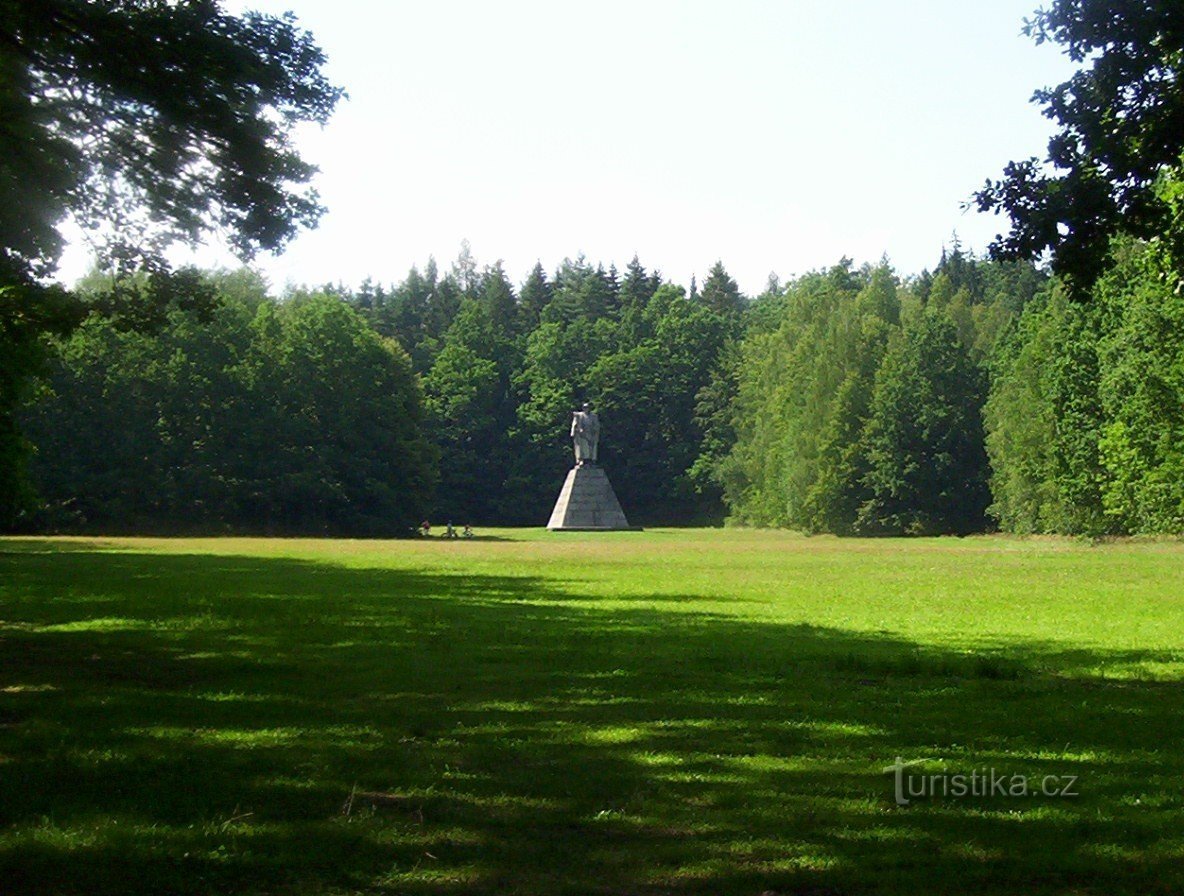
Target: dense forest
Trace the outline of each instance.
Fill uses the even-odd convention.
[[[170,271],[164,250],[221,231],[241,255],[280,249],[324,212],[290,136],[297,123],[325,123],[344,92],[325,79],[321,49],[290,17],[226,14],[217,2],[157,6],[65,0],[56,4],[5,3],[0,23],[0,95],[6,123],[0,135],[0,439],[0,528],[27,531],[173,531],[398,534],[425,518],[475,524],[541,524],[569,462],[568,415],[584,399],[596,404],[605,429],[601,457],[634,523],[735,523],[859,535],[1004,532],[1101,535],[1184,531],[1184,207],[1184,17],[1175,4],[1056,0],[1024,22],[1029,37],[1059,45],[1079,68],[1068,81],[1033,94],[1055,129],[1045,157],[1010,162],[969,203],[1009,221],[982,259],[953,246],[930,271],[901,275],[889,266],[840,263],[744,297],[721,263],[687,289],[632,260],[623,270],[577,258],[513,284],[500,264],[480,267],[466,245],[445,273],[431,260],[397,284],[298,289],[276,298],[251,272]],[[95,236],[103,268],[70,291],[49,281],[64,244],[56,225],[68,216]]]
[[[989,532],[1102,534],[1179,532],[1184,526],[1183,304],[1153,243],[1119,240],[1087,303],[1070,300],[1060,282],[1030,263],[981,260],[954,245],[930,272],[902,279],[886,261],[857,268],[847,260],[745,298],[721,263],[686,290],[633,260],[622,270],[570,258],[549,274],[540,264],[517,286],[498,264],[480,268],[466,246],[443,274],[432,260],[397,284],[293,290],[276,300],[250,271],[86,279],[75,292],[87,314],[82,325],[57,340],[39,391],[20,419],[30,444],[29,484],[15,527],[56,531],[174,531],[389,534],[410,531],[421,518],[460,523],[541,525],[572,458],[566,432],[570,411],[586,398],[596,404],[605,428],[602,459],[632,520],[647,524],[735,523],[859,535]]]
[[[22,428],[34,446],[29,471],[40,502],[32,524],[63,530],[144,531],[208,531],[385,533],[415,526],[436,474],[431,449],[424,436],[422,400],[407,354],[393,341],[380,336],[343,302],[323,296],[307,296],[280,303],[268,299],[259,280],[248,273],[207,275],[186,272],[166,299],[148,279],[98,288],[85,283],[79,291],[92,313],[59,344],[40,395],[34,400]]]

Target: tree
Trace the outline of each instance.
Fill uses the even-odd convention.
[[[575,260],[565,259],[555,276],[552,300],[543,311],[542,320],[550,322],[572,323],[577,320],[592,321],[606,318],[617,305],[616,285],[601,264],[594,268],[581,255]]]
[[[716,475],[735,519],[760,525],[807,527],[813,514],[808,498],[817,481],[820,441],[835,407],[835,396],[848,374],[859,326],[854,314],[859,307],[862,276],[851,271],[848,259],[828,271],[809,274],[790,286],[783,296],[766,298],[739,348],[733,417],[735,442],[729,455],[717,465]]]
[[[434,451],[424,438],[422,398],[409,356],[395,341],[378,336],[343,300],[316,294],[304,301],[265,307],[275,311],[277,343],[263,340],[252,355],[253,376],[264,385],[261,404],[274,410],[274,435],[276,464],[258,462],[268,483],[279,528],[289,530],[377,534],[407,532],[422,519],[436,476]]]
[[[42,333],[71,327],[81,316],[40,284],[54,271],[63,244],[56,226],[68,213],[101,244],[107,264],[123,272],[142,266],[162,271],[164,247],[178,240],[194,242],[204,230],[219,229],[243,256],[284,247],[300,226],[314,226],[323,210],[308,182],[316,170],[295,153],[288,136],[298,122],[325,122],[342,93],[320,73],[325,58],[308,33],[299,29],[291,16],[227,15],[216,0],[0,0],[0,290],[6,290],[0,311],[0,368],[6,372],[0,387],[0,519],[14,516],[23,447],[13,416],[41,359]]]
[[[1180,336],[1184,322],[1184,296],[1164,284],[1146,246],[1130,245],[1118,247],[1115,266],[1099,280],[1093,299],[1110,330],[1100,341],[1098,395],[1104,419],[1098,443],[1099,459],[1105,471],[1101,479],[1101,497],[1106,521],[1123,532],[1167,534],[1184,531],[1184,343]]]
[[[706,306],[725,318],[737,321],[746,304],[737,284],[726,271],[721,261],[717,261],[710,270],[707,278],[704,282],[700,299]]]
[[[46,334],[52,330],[66,331],[73,323],[79,308],[59,289],[45,290],[36,299],[12,286],[0,286],[0,530],[8,529],[16,523],[20,514],[31,505],[31,496],[24,474],[30,446],[17,423],[17,413],[27,399],[33,385],[29,374],[41,371],[47,362],[44,344]]]
[[[656,272],[649,274],[641,264],[636,254],[627,266],[625,276],[620,285],[618,300],[623,338],[636,342],[651,334],[647,329],[646,310],[649,301],[661,286],[661,276]]]
[[[554,498],[555,482],[571,464],[571,442],[564,437],[573,411],[583,401],[593,397],[587,391],[589,373],[598,360],[611,351],[615,333],[606,320],[590,322],[577,319],[570,323],[553,320],[540,323],[526,339],[522,361],[513,378],[516,406],[515,432],[522,444],[516,460],[515,481],[520,483],[524,503],[530,502],[536,510],[543,511]],[[547,311],[560,301],[558,296]]]
[[[487,267],[481,279],[480,289],[481,301],[486,305],[492,326],[499,336],[509,336],[517,332],[518,322],[518,311],[517,300],[512,287],[504,271],[502,262],[499,260],[495,265]]]
[[[864,481],[872,496],[860,507],[855,530],[871,534],[918,534],[967,533],[983,529],[989,497],[981,411],[985,393],[983,377],[958,340],[956,327],[943,309],[928,309],[892,336],[877,375],[864,436],[868,468]]]
[[[456,283],[463,297],[470,298],[476,297],[481,279],[478,271],[478,263],[472,252],[471,245],[468,239],[463,239],[456,259],[451,266],[451,277]]]
[[[434,456],[423,436],[420,391],[408,357],[393,341],[376,335],[343,301],[322,295],[296,298],[282,305],[220,293],[220,301],[208,315],[176,302],[154,332],[122,327],[111,318],[93,314],[64,341],[52,367],[44,399],[28,411],[23,423],[39,447],[31,463],[32,481],[43,499],[42,522],[53,528],[116,531],[243,531],[267,533],[407,533],[423,518],[434,477]]]
[[[1165,274],[1160,246],[1122,237],[1113,242],[1110,267],[1094,285],[1088,303],[1068,303],[1059,289],[1038,297],[1024,311],[992,361],[993,383],[985,414],[992,471],[993,514],[1007,531],[1087,535],[1179,533],[1184,524],[1184,353],[1179,335],[1184,324],[1184,300]]]
[[[854,531],[859,508],[873,497],[865,480],[870,470],[866,447],[861,436],[867,424],[876,376],[891,337],[899,325],[900,303],[895,275],[885,259],[872,273],[870,280],[851,305],[840,307],[831,350],[822,356],[841,366],[844,378],[835,395],[829,417],[821,428],[815,481],[807,494],[803,508],[804,525],[810,530],[849,534]]]
[[[540,262],[536,262],[521,289],[519,297],[520,313],[520,324],[525,333],[529,333],[538,325],[542,312],[552,299],[552,287]]]
[[[626,274],[620,285],[619,300],[623,315],[631,310],[642,311],[652,296],[662,284],[660,273],[648,273],[635,254],[626,267]]]
[[[487,524],[521,520],[522,500],[506,486],[517,452],[511,433],[516,417],[511,375],[521,364],[520,344],[512,331],[513,296],[499,266],[487,272],[481,298],[464,300],[424,381],[431,436],[440,453],[440,479],[435,510],[458,521]]]
[[[222,11],[217,0],[184,0],[174,3],[133,0],[0,0],[0,106],[6,126],[0,132],[0,235],[5,279],[31,280],[50,274],[62,245],[53,225],[67,212],[88,229],[110,235],[109,257],[118,262],[160,261],[160,249],[174,240],[195,241],[203,230],[219,227],[242,254],[282,248],[301,225],[315,225],[323,209],[307,184],[316,169],[299,158],[288,139],[294,125],[303,121],[325,122],[342,94],[320,73],[324,58],[311,35],[297,27],[293,18],[247,13],[238,18]]]
[[[984,410],[987,449],[991,468],[990,480],[992,501],[989,511],[1004,531],[1024,534],[1066,531],[1070,513],[1057,482],[1058,425],[1053,402],[1054,387],[1053,368],[1055,358],[1065,351],[1065,339],[1073,312],[1059,289],[1030,304],[993,359],[992,385]]]
[[[1184,259],[1184,227],[1157,186],[1166,173],[1179,172],[1184,144],[1184,11],[1179,4],[1148,0],[1054,0],[1047,9],[1038,10],[1023,30],[1039,44],[1050,41],[1064,46],[1069,59],[1086,66],[1055,88],[1038,90],[1032,98],[1060,128],[1050,141],[1044,162],[1035,158],[1007,164],[1002,180],[988,182],[973,198],[979,210],[1007,214],[1011,220],[1011,232],[997,237],[991,249],[996,258],[1036,259],[1049,250],[1054,271],[1065,278],[1075,298],[1083,298],[1105,268],[1112,236],[1123,233],[1142,238],[1161,237],[1168,241],[1178,262]]]
[[[703,432],[696,417],[696,396],[708,383],[726,338],[729,322],[709,308],[686,301],[682,288],[666,285],[658,288],[645,310],[650,335],[616,351],[603,353],[588,372],[588,394],[594,398],[607,427],[601,457],[616,483],[629,516],[640,521],[690,522],[703,520],[715,514],[715,494],[697,490],[689,472],[703,449]]]

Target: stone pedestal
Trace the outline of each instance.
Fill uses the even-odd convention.
[[[552,531],[593,531],[634,529],[629,524],[607,477],[602,468],[586,462],[573,468],[568,474],[547,526]]]

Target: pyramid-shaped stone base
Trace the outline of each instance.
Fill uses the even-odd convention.
[[[547,526],[549,530],[566,531],[632,530],[623,512],[606,474],[600,467],[586,463],[574,467],[568,474]]]

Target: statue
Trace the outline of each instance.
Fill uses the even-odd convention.
[[[591,409],[591,405],[585,401],[580,410],[573,413],[573,417],[570,434],[573,439],[576,465],[579,466],[585,463],[595,464],[597,460],[597,455],[600,427],[598,416]]]
[[[573,440],[576,464],[569,471],[546,528],[553,531],[602,531],[631,529],[604,469],[598,465],[599,418],[588,403],[584,403],[581,409],[573,412],[570,433]]]

